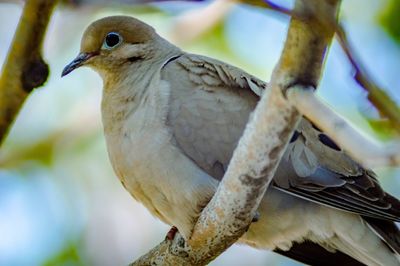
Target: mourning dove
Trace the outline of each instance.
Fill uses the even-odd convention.
[[[181,234],[186,238],[190,237],[192,228],[199,214],[215,192],[219,181],[223,176],[236,145],[243,131],[249,116],[266,87],[266,83],[238,68],[211,58],[187,53],[162,38],[148,25],[132,17],[114,16],[101,19],[89,25],[83,36],[79,55],[63,71],[62,76],[81,66],[89,66],[99,73],[103,80],[102,118],[109,156],[116,174],[126,189],[154,215],[169,225],[176,226]],[[400,220],[400,202],[381,188],[375,174],[371,171],[363,168],[343,152],[329,137],[307,120],[303,118],[294,134],[278,168],[271,186],[267,191],[259,207],[260,219],[252,224],[240,241],[256,248],[269,249],[305,263],[322,265],[399,265],[400,234],[394,222]]]

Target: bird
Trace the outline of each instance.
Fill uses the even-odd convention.
[[[62,77],[82,66],[87,66],[98,72],[103,81],[103,92],[101,104],[102,121],[108,154],[114,170],[126,190],[155,216],[164,222],[177,228],[186,240],[190,237],[194,224],[202,210],[214,194],[228,166],[234,150],[242,134],[251,113],[267,87],[267,83],[241,69],[213,58],[186,52],[158,35],[153,27],[135,18],[128,16],[112,16],[100,19],[89,25],[83,34],[79,55],[63,69]],[[382,189],[375,173],[356,162],[325,133],[310,121],[303,117],[295,130],[271,183],[258,208],[259,218],[251,224],[247,232],[240,238],[239,242],[259,249],[271,250],[300,262],[312,265],[399,265],[400,233],[395,222],[400,222],[400,201]]]

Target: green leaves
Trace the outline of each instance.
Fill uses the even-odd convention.
[[[83,266],[87,264],[83,261],[83,260],[79,254],[79,248],[76,244],[72,243],[71,243],[58,253],[54,255],[54,256],[47,259],[48,260],[43,263],[43,266],[66,266],[70,265]]]
[[[387,5],[386,6],[383,10],[379,18],[379,22],[390,36],[399,44],[400,44],[400,0],[389,0]]]

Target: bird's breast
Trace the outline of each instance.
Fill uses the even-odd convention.
[[[121,126],[120,132],[105,133],[108,152],[111,163],[116,174],[124,186],[136,200],[144,204],[147,209],[154,215],[167,222],[164,216],[160,213],[159,208],[160,203],[158,197],[162,198],[163,193],[159,189],[160,182],[157,180],[163,177],[163,172],[158,164],[157,156],[160,152],[160,148],[164,145],[166,136],[163,136],[162,129],[153,128],[152,130],[142,125],[135,127],[138,121],[134,123],[126,121],[127,125]],[[154,133],[149,133],[153,130]]]
[[[163,196],[163,193],[159,189],[159,180],[163,175],[163,168],[157,164],[161,161],[157,157],[164,146],[169,145],[170,136],[161,118],[162,114],[152,101],[155,96],[151,95],[152,90],[148,88],[147,92],[136,94],[135,98],[131,92],[124,95],[103,95],[102,112],[103,125],[108,152],[111,163],[116,174],[126,188],[135,199],[143,203],[148,210],[154,215],[167,222],[165,217],[159,211]]]

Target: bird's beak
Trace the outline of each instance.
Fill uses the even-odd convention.
[[[63,69],[61,76],[62,77],[68,74],[74,70],[75,69],[81,66],[89,59],[96,55],[98,55],[98,53],[80,53],[76,58]]]

